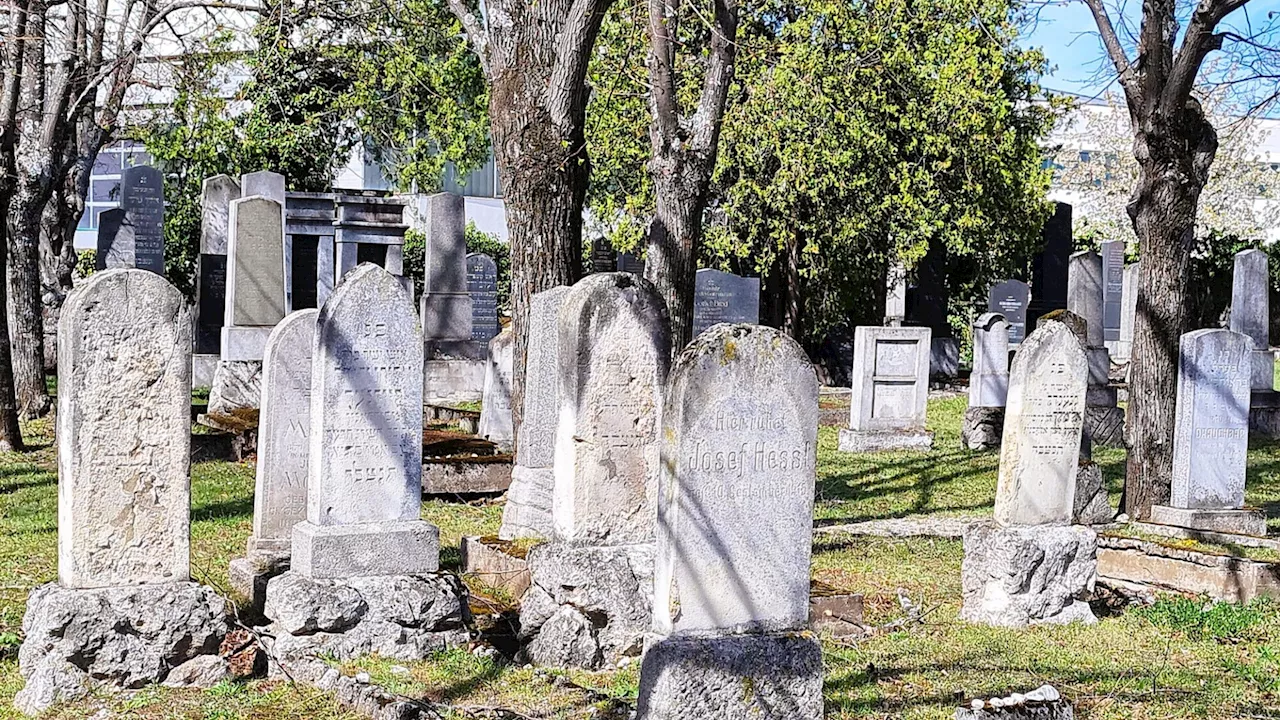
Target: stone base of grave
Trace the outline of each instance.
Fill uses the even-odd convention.
[[[1084,423],[1084,431],[1094,446],[1113,447],[1124,447],[1125,414],[1124,410],[1113,405],[1109,406],[1097,406],[1091,405],[1086,407]]]
[[[531,583],[526,551],[515,544],[492,536],[482,537],[469,536],[461,538],[461,562],[464,574],[474,577],[489,586],[505,591],[518,601],[528,589]]]
[[[1076,472],[1076,488],[1074,510],[1074,522],[1081,525],[1100,525],[1112,522],[1115,516],[1115,510],[1110,506],[1100,466],[1092,462],[1080,462]]]
[[[652,640],[644,652],[636,720],[703,720],[708,717],[723,720],[817,720],[823,717],[823,666],[820,642],[807,633],[698,638],[671,637]]]
[[[325,654],[340,659],[350,659],[376,653],[382,657],[407,661],[421,659],[441,650],[466,644],[470,639],[466,624],[470,620],[466,589],[456,576],[445,574],[387,576],[321,580],[307,578],[296,572],[287,572],[270,580],[266,591],[266,613],[274,639],[268,649],[286,663],[310,656]]]
[[[432,404],[428,402],[424,404],[424,422],[439,421],[457,424],[462,432],[472,435],[477,433],[480,414],[478,411],[459,408],[448,405]]]
[[[1093,623],[1097,621],[1088,604],[1078,598],[1094,587],[1097,563],[1097,533],[1091,529],[1079,526],[1024,526],[1000,527],[992,521],[969,524],[963,536],[964,555],[962,567],[963,606],[960,617],[966,621],[993,626],[1016,627],[1039,624]]]
[[[252,536],[246,557],[232,559],[229,565],[229,583],[232,590],[244,601],[239,609],[242,621],[256,624],[264,618],[266,588],[269,580],[289,570],[290,566],[289,548],[256,547]]]
[[[213,415],[234,415],[237,411],[260,409],[262,361],[236,361],[220,360],[214,372],[213,381],[211,386],[207,413]]]
[[[985,451],[997,448],[1001,445],[1005,412],[1005,407],[968,407],[963,417],[961,437],[963,445],[970,450]]]
[[[527,644],[523,651],[528,660],[539,665],[558,667],[573,667],[593,670],[616,665],[622,658],[640,656],[650,623],[654,559],[654,547],[649,544],[608,547],[551,543],[536,546],[527,554],[531,585],[521,602],[519,638]]]
[[[495,455],[497,456],[424,458],[422,481],[424,494],[464,494],[499,493],[507,490],[512,481],[511,455]]]
[[[1266,515],[1260,510],[1252,508],[1236,509],[1211,509],[1179,508],[1168,506],[1154,505],[1151,509],[1150,522],[1158,524],[1221,533],[1259,537],[1265,537],[1267,533]]]
[[[1246,603],[1258,597],[1280,598],[1280,563],[1268,563],[1225,554],[1201,552],[1140,539],[1103,535],[1098,540],[1098,574],[1100,581],[1129,588],[1201,595],[1220,601]],[[1145,529],[1144,524],[1138,524],[1138,529]]]
[[[484,359],[428,358],[424,363],[424,402],[430,404],[441,404],[445,405],[480,401],[482,397],[485,363]]]
[[[221,357],[223,361],[237,362],[242,361],[262,361],[268,339],[275,326],[224,326],[221,331]]]
[[[552,468],[530,468],[517,465],[512,469],[512,479],[507,495],[499,537],[505,540],[524,538],[552,538],[553,524],[551,513],[554,478]]]
[[[838,449],[842,452],[865,453],[898,450],[930,450],[933,444],[933,433],[922,430],[902,430],[866,431],[841,428],[839,435]]]
[[[435,573],[439,565],[439,529],[433,525],[419,520],[351,525],[319,526],[305,521],[294,526],[292,545],[292,568],[306,577],[324,579],[403,575],[419,575]]]
[[[30,593],[23,625],[25,637],[19,652],[19,667],[26,686],[13,698],[16,709],[34,716],[57,702],[74,700],[99,687],[111,689],[136,689],[166,680],[171,671],[198,656],[216,654],[228,628],[227,603],[213,589],[191,582],[91,589],[72,589],[49,583]]]
[[[1276,356],[1275,351],[1269,350],[1256,350],[1251,353],[1251,387],[1258,391],[1267,392],[1273,392],[1275,387],[1275,375]]]

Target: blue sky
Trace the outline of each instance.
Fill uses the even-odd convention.
[[[1103,52],[1092,15],[1085,4],[1079,0],[1067,0],[1045,4],[1038,13],[1038,20],[1023,41],[1024,46],[1043,48],[1050,62],[1051,70],[1041,83],[1047,88],[1092,96],[1102,92],[1114,76],[1109,65],[1102,66]],[[1238,11],[1228,18],[1227,23],[1239,27],[1245,24],[1245,12],[1255,28],[1266,21],[1269,12],[1280,12],[1280,0],[1253,0],[1242,10]],[[1141,8],[1140,0],[1128,0],[1123,12],[1136,30]],[[1099,69],[1107,70],[1106,77],[1100,77]]]

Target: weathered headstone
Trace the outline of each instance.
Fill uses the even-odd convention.
[[[1009,337],[1008,344],[1013,347],[1020,345],[1027,333],[1027,314],[1031,296],[1030,287],[1020,280],[1005,280],[991,287],[988,294],[988,312],[1001,314],[1009,325]]]
[[[293,282],[292,273],[292,249],[284,234],[284,210],[286,202],[286,179],[284,175],[270,171],[259,171],[241,175],[241,196],[245,198],[257,196],[269,199],[278,203],[281,218],[279,224],[283,257],[283,277],[285,297],[284,315],[293,310],[292,289]]]
[[[658,437],[663,388],[670,362],[670,325],[665,305],[652,283],[629,273],[602,273],[586,276],[567,293],[559,312],[559,406],[554,463],[553,527],[555,541],[534,546],[528,557],[531,583],[521,607],[521,635],[529,640],[528,655],[537,664],[598,668],[638,654],[651,618],[655,489],[659,470]]]
[[[1090,372],[1084,432],[1088,440],[1086,447],[1101,445],[1118,447],[1123,445],[1124,413],[1117,405],[1117,390],[1109,385],[1110,355],[1106,347],[1104,328],[1104,300],[1105,286],[1102,257],[1092,251],[1082,251],[1072,255],[1070,261],[1068,309],[1086,323],[1086,349]]]
[[[1107,241],[1100,244],[1100,252],[1102,260],[1103,308],[1102,327],[1105,345],[1110,350],[1119,339],[1122,309],[1123,282],[1125,266],[1125,243],[1121,241]]]
[[[885,326],[896,327],[902,325],[906,317],[907,284],[906,269],[899,263],[892,263],[886,272]]]
[[[853,370],[850,425],[840,431],[839,450],[846,452],[868,452],[904,448],[927,449],[932,446],[933,434],[925,430],[925,412],[929,388],[928,378],[931,341],[929,328],[864,326],[856,328]]]
[[[1270,325],[1269,296],[1270,280],[1267,254],[1257,248],[1236,253],[1232,289],[1232,302],[1229,324],[1230,329],[1248,336],[1253,343],[1251,389],[1264,392],[1274,390],[1274,354],[1270,349],[1269,339]]]
[[[591,267],[593,273],[610,272],[614,272],[616,268],[615,252],[612,246],[608,240],[604,238],[598,238],[592,242],[591,257]]]
[[[481,400],[487,344],[473,341],[473,300],[468,291],[465,234],[465,203],[461,196],[445,193],[416,197],[414,219],[426,236],[424,256],[424,286],[419,305],[425,345],[424,382],[427,403],[446,404]]]
[[[1004,410],[1008,392],[1009,376],[1008,372],[1010,324],[999,313],[986,313],[973,322],[973,364],[970,380],[968,403],[962,426],[962,440],[967,447],[974,450],[986,450],[999,446],[1003,430]]]
[[[1101,256],[1093,251],[1081,251],[1071,255],[1069,266],[1068,295],[1067,309],[1086,322],[1086,346],[1093,348],[1104,347],[1104,287],[1103,264]]]
[[[616,253],[616,272],[626,272],[640,276],[644,276],[645,268],[645,260],[636,253]]]
[[[320,311],[313,362],[307,519],[295,526],[292,540],[293,568],[310,579],[430,573],[438,568],[438,529],[418,519],[421,500],[422,436],[421,333],[409,299],[396,277],[373,265],[361,265],[343,280]]]
[[[225,309],[227,274],[227,260],[230,230],[230,203],[240,198],[240,186],[235,180],[225,175],[217,175],[203,180],[201,204],[202,211],[200,256],[198,261],[195,352],[202,354],[219,354],[221,350],[221,329],[225,321]]]
[[[466,255],[467,285],[472,302],[472,340],[486,344],[499,334],[497,287],[497,269],[495,261],[486,254],[475,253]]]
[[[231,202],[226,303],[225,315],[227,323],[222,330],[222,360],[227,361],[260,361],[272,328],[284,318],[286,305],[282,215],[278,203],[262,196],[250,196]]]
[[[1140,262],[1136,262],[1129,265],[1124,269],[1119,338],[1116,344],[1116,351],[1112,354],[1118,362],[1124,363],[1129,361],[1132,351],[1139,285]]]
[[[1068,312],[1041,319],[1040,326],[1023,344],[1014,357],[1008,394],[994,517],[1003,526],[1019,525],[1068,524],[1072,521],[1075,487],[1075,470],[1079,460],[1088,380],[1088,366],[1084,347],[1074,325],[1080,321]]]
[[[522,419],[514,465],[499,537],[506,540],[522,537],[550,538],[552,534],[552,499],[554,488],[553,465],[558,412],[558,396],[561,359],[559,352],[558,312],[570,290],[566,285],[533,294],[530,300],[528,344],[526,352],[526,372]]]
[[[490,341],[481,413],[477,434],[497,445],[500,450],[507,452],[511,450],[514,437],[511,398],[512,387],[514,334],[509,326]]]
[[[1266,536],[1266,517],[1260,511],[1244,509],[1245,474],[1248,447],[1251,358],[1256,344],[1249,336],[1230,330],[1206,329],[1187,333],[1181,337],[1171,496],[1169,506],[1152,507],[1152,518],[1155,522],[1213,531]]]
[[[1043,249],[1032,258],[1032,298],[1028,311],[1030,317],[1037,319],[1054,311],[1067,308],[1069,261],[1073,246],[1072,205],[1056,202],[1054,214],[1042,229]]]
[[[190,326],[184,299],[161,275],[133,270],[108,271],[95,274],[69,295],[60,317],[58,438],[60,490],[59,537],[59,582],[70,589],[187,581],[189,577]]]
[[[697,335],[719,323],[757,323],[759,319],[760,278],[749,278],[713,269],[701,269],[696,272],[693,317],[693,335]]]
[[[676,361],[664,400],[653,628],[658,638],[648,646],[641,672],[638,718],[743,717],[821,718],[822,712],[821,649],[815,637],[800,634],[808,625],[817,428],[817,381],[811,362],[798,343],[776,330],[753,325],[720,325],[697,337]],[[744,663],[725,660],[749,648],[753,657]],[[761,518],[768,518],[768,531],[762,531]],[[749,683],[753,693],[739,691]]]

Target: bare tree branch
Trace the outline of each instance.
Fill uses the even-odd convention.
[[[736,48],[738,9],[736,0],[715,0],[715,24],[712,30],[710,58],[702,94],[693,125],[695,129],[691,145],[700,153],[706,153],[716,148],[728,91],[733,78]]]
[[[1100,32],[1104,46],[1116,70],[1119,81],[1126,92],[1126,96],[1132,96],[1135,100],[1139,90],[1134,79],[1133,67],[1117,35],[1112,21],[1102,0],[1085,0],[1093,15]],[[1134,100],[1129,100],[1130,112],[1133,112]]]
[[[1216,27],[1227,15],[1245,5],[1249,0],[1201,0],[1191,17],[1184,39],[1174,58],[1168,79],[1161,94],[1160,103],[1166,112],[1173,112],[1180,108],[1189,96],[1204,60],[1209,53],[1222,47],[1225,35],[1215,33]]]

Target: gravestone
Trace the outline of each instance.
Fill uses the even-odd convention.
[[[760,278],[749,278],[713,269],[701,269],[696,272],[693,317],[693,335],[696,336],[718,323],[757,323],[759,319]]]
[[[1072,254],[1070,261],[1068,310],[1085,322],[1086,346],[1090,372],[1084,432],[1087,439],[1086,447],[1099,446],[1123,447],[1124,413],[1117,405],[1116,389],[1110,386],[1110,355],[1105,345],[1104,320],[1105,281],[1101,256],[1091,250]]]
[[[281,210],[274,200],[260,196],[250,196],[231,202],[226,306],[225,315],[227,323],[222,330],[222,361],[261,361],[267,340],[273,327],[284,318],[286,308],[285,271]]]
[[[652,283],[630,273],[601,273],[589,275],[571,287],[558,312],[559,405],[554,456],[553,541],[535,546],[527,555],[531,584],[521,603],[520,632],[530,659],[537,664],[598,669],[639,654],[651,619],[654,497],[658,470],[658,419],[670,357],[670,325],[665,305]]]
[[[124,220],[124,210],[120,208],[113,208],[101,212],[98,219],[99,223],[95,261],[95,271],[100,271],[108,269],[124,269],[133,267],[131,257],[126,257],[124,245],[116,246],[116,240]]]
[[[507,495],[499,538],[509,540],[524,537],[548,538],[552,536],[552,499],[554,488],[553,466],[557,423],[559,378],[561,360],[559,352],[558,313],[570,289],[565,285],[531,295],[529,314],[529,325],[523,412],[511,482]]]
[[[1030,286],[1019,280],[1006,280],[992,286],[989,291],[987,309],[988,313],[997,313],[1004,317],[1009,326],[1009,345],[1016,348],[1027,335],[1027,314],[1031,295]]]
[[[1010,324],[999,313],[986,313],[973,322],[973,365],[969,384],[968,404],[962,426],[962,442],[971,450],[988,450],[999,446],[1003,429],[1005,404],[1007,399],[1009,376],[1008,372]]]
[[[839,449],[844,452],[872,452],[903,448],[927,449],[932,446],[933,434],[925,430],[925,411],[929,388],[930,330],[926,328],[861,326],[855,329],[850,425],[840,430]]]
[[[1067,308],[1069,263],[1073,247],[1072,206],[1065,203],[1056,203],[1054,213],[1042,229],[1043,249],[1032,258],[1032,298],[1028,311],[1031,317],[1037,319],[1054,311]]]
[[[394,276],[398,277],[412,297],[413,284],[411,279],[403,278],[403,243],[408,226],[405,221],[405,204],[401,199],[340,194],[336,196],[335,218],[333,224],[335,276],[338,280],[360,263],[369,262],[382,267]]]
[[[976,522],[966,528],[963,540],[965,556],[962,568],[963,620],[987,625],[1019,627],[1046,623],[1097,622],[1083,595],[1092,590],[1096,576],[1097,534],[1092,529],[1073,524],[1089,368],[1085,350],[1083,321],[1067,311],[1044,316],[1014,356],[1009,388],[993,521]]]
[[[612,246],[608,240],[604,238],[598,238],[592,242],[591,257],[591,273],[612,272],[616,270],[615,252]]]
[[[902,325],[906,317],[907,283],[907,276],[906,269],[899,263],[892,263],[886,272],[885,326],[896,327]]]
[[[473,300],[468,291],[465,234],[465,205],[462,196],[445,193],[417,197],[414,216],[426,238],[424,254],[424,285],[420,303],[420,314],[425,343],[424,384],[428,404],[444,404],[479,401],[482,395],[487,344],[473,341]]]
[[[643,258],[635,253],[616,253],[616,272],[626,272],[640,276],[644,276],[645,270],[645,262]]]
[[[1079,460],[1088,380],[1088,366],[1084,347],[1074,325],[1080,321],[1069,313],[1061,313],[1041,321],[1040,326],[1023,344],[1014,357],[1008,393],[994,519],[1003,526],[1022,525],[1069,524],[1072,519],[1075,489],[1075,471]]]
[[[637,718],[742,717],[821,718],[823,706],[820,643],[805,633],[808,623],[817,429],[818,382],[810,360],[797,342],[769,327],[726,323],[699,335],[681,354],[673,368],[662,414],[662,468],[659,481],[653,629],[657,637],[648,645],[641,672]],[[744,663],[726,659],[749,649],[752,658]],[[759,519],[768,517],[768,531],[763,531]],[[749,684],[753,693],[739,690]]]
[[[499,334],[497,287],[497,269],[495,261],[486,254],[474,253],[466,255],[467,285],[472,301],[472,340],[481,343],[487,343]]]
[[[477,434],[493,443],[503,452],[511,452],[514,437],[511,398],[512,387],[514,334],[509,326],[490,341],[481,413]]]
[[[311,397],[311,374],[318,310],[306,309],[291,313],[272,330],[264,352],[254,500],[253,532],[248,541],[246,556],[231,561],[230,576],[233,587],[248,600],[247,607],[256,615],[262,613],[268,579],[287,570],[293,526],[306,519]]]
[[[1185,334],[1181,337],[1171,494],[1169,506],[1153,506],[1151,517],[1154,522],[1203,530],[1262,536],[1266,536],[1266,518],[1259,510],[1244,509],[1246,468],[1248,447],[1251,357],[1257,344],[1249,336],[1231,330],[1205,329]]]
[[[156,168],[141,165],[126,168],[122,174],[120,206],[118,212],[106,211],[100,215],[98,258],[95,265],[100,269],[123,268],[137,268],[164,275],[164,239],[163,235],[164,203],[163,175]]]
[[[1123,285],[1125,265],[1125,243],[1121,241],[1107,241],[1100,244],[1102,263],[1103,297],[1103,309],[1102,326],[1105,346],[1110,350],[1120,338],[1120,329],[1122,310]]]
[[[286,196],[284,233],[290,253],[292,304],[293,309],[319,308],[332,292],[335,281],[335,251],[334,242],[335,194],[329,193],[287,192]]]
[[[292,264],[290,260],[293,251],[284,238],[284,211],[286,200],[286,180],[284,175],[269,171],[260,171],[241,175],[241,196],[245,198],[259,196],[277,202],[281,213],[280,228],[284,262],[283,266],[285,295],[285,315],[293,309],[291,293],[292,285]]]
[[[216,654],[228,629],[227,604],[215,591],[190,581],[190,380],[192,329],[185,298],[158,273],[136,269],[110,269],[93,275],[69,293],[59,318],[58,469],[58,582],[35,588],[27,599],[23,644],[17,655],[24,686],[13,699],[17,709],[34,716],[58,702],[74,700],[102,688],[126,690],[161,682],[197,656]]]
[[[201,241],[197,280],[197,315],[195,352],[201,354],[221,354],[221,329],[224,324],[227,274],[227,259],[230,229],[230,203],[240,198],[240,185],[226,174],[206,178],[202,183],[201,212]]]
[[[438,529],[418,519],[421,499],[422,437],[421,335],[411,302],[394,276],[375,266],[363,264],[343,279],[319,314],[313,363],[307,521],[295,526],[292,540],[293,568],[310,579],[430,573],[438,568]]]
[[[1230,329],[1248,336],[1253,344],[1251,386],[1254,391],[1268,392],[1274,390],[1274,353],[1270,350],[1269,339],[1270,324],[1269,301],[1270,280],[1267,254],[1262,250],[1250,249],[1236,254],[1233,274],[1232,301],[1229,324]]]
[[[1101,256],[1093,251],[1081,251],[1071,255],[1069,267],[1068,296],[1067,309],[1086,322],[1086,346],[1092,348],[1104,347],[1104,285],[1103,264]]]
[[[1139,284],[1140,262],[1136,262],[1129,265],[1124,269],[1119,338],[1116,344],[1116,350],[1113,356],[1117,362],[1127,363],[1131,357],[1135,325]]]

